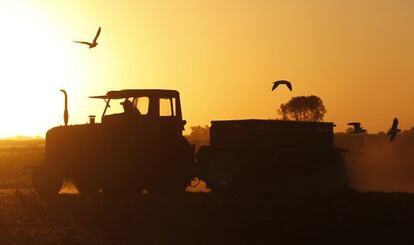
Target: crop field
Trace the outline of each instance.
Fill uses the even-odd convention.
[[[26,142],[2,142],[0,154],[0,244],[316,244],[350,244],[375,243],[410,244],[414,222],[414,195],[403,193],[388,193],[374,192],[360,193],[353,191],[346,191],[342,193],[322,196],[313,196],[291,197],[271,195],[256,195],[205,193],[187,193],[181,196],[146,194],[138,193],[134,196],[107,196],[100,194],[93,196],[84,196],[78,195],[75,188],[68,183],[57,198],[52,200],[41,200],[32,189],[30,183],[30,176],[33,166],[43,159],[44,145],[42,141],[28,141]]]

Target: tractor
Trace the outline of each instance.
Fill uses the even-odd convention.
[[[89,123],[78,125],[68,125],[67,98],[65,92],[65,125],[55,127],[48,130],[46,134],[46,142],[45,159],[33,172],[32,180],[34,189],[41,195],[48,196],[57,195],[63,184],[63,180],[72,180],[81,194],[90,194],[100,192],[109,193],[138,192],[144,190],[159,192],[183,192],[193,176],[194,166],[194,146],[189,143],[183,135],[184,126],[186,122],[182,117],[179,92],[174,90],[146,89],[126,89],[128,90],[110,91],[103,95],[89,98],[105,100],[105,107],[101,117],[101,122],[97,123],[94,116],[90,116]]]
[[[90,116],[89,123],[80,125],[68,125],[67,96],[65,91],[64,125],[47,130],[45,159],[33,172],[33,187],[42,196],[53,196],[59,193],[65,179],[72,180],[81,194],[137,192],[145,190],[152,192],[183,193],[194,177],[204,180],[213,192],[292,193],[338,192],[346,187],[345,163],[343,157],[344,150],[335,147],[333,143],[333,123],[251,119],[243,120],[211,121],[210,144],[201,146],[195,154],[195,147],[182,135],[186,121],[182,119],[179,91],[154,89],[128,89],[130,90],[109,91],[106,95],[89,97],[106,101],[100,124],[95,122],[95,116]]]

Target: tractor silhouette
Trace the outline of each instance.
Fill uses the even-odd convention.
[[[33,187],[42,196],[52,196],[58,194],[66,178],[74,182],[81,194],[90,194],[98,192],[112,193],[138,192],[146,189],[151,192],[174,193],[183,192],[194,176],[204,180],[213,192],[228,191],[243,192],[300,193],[335,192],[346,188],[345,164],[342,155],[343,151],[333,145],[333,123],[325,122],[308,122],[252,119],[242,120],[212,121],[210,132],[210,144],[201,146],[196,154],[194,145],[191,145],[183,135],[184,126],[187,122],[182,119],[182,114],[179,94],[176,90],[133,89],[129,90],[111,91],[102,96],[92,96],[91,98],[104,100],[106,104],[101,119],[101,123],[95,123],[95,116],[90,116],[89,124],[77,125],[68,125],[67,97],[65,92],[64,126],[55,127],[47,131],[45,159],[33,172]]]
[[[74,182],[81,194],[89,194],[100,191],[107,193],[132,192],[146,190],[160,192],[183,192],[193,176],[194,162],[194,146],[190,145],[182,133],[186,122],[182,118],[179,93],[173,90],[158,90],[132,89],[130,90],[110,91],[106,95],[89,97],[104,100],[106,105],[101,118],[101,123],[95,123],[94,116],[90,116],[90,123],[81,125],[66,125],[68,120],[67,106],[65,105],[65,126],[54,127],[47,131],[45,159],[34,171],[32,180],[34,189],[41,195],[50,196],[57,195],[62,186],[64,179],[69,179]],[[123,109],[116,112],[122,105]]]

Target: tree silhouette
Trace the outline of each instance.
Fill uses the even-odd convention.
[[[310,96],[299,96],[291,98],[286,104],[281,104],[278,110],[278,114],[282,116],[282,120],[310,121],[323,121],[324,116],[326,112],[326,109],[324,105],[322,100],[317,96],[312,95]]]
[[[190,137],[192,138],[201,139],[208,139],[209,137],[210,126],[206,125],[203,127],[199,125],[197,126],[192,126],[191,129]]]

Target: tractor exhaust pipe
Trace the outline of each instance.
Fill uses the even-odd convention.
[[[64,113],[64,122],[65,126],[67,126],[69,117],[67,105],[67,94],[65,90],[63,89],[59,90],[64,93],[64,100],[65,104]]]

